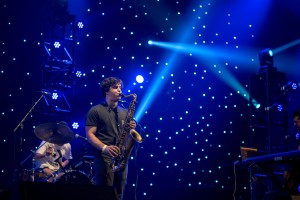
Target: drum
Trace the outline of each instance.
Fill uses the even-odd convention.
[[[47,177],[46,174],[43,173],[42,170],[38,170],[34,171],[34,179],[32,179],[32,170],[28,169],[23,169],[20,174],[19,177],[21,181],[27,181],[42,182],[46,181]]]
[[[37,182],[47,182],[47,175],[41,170],[43,169],[39,169],[35,171],[34,174],[34,181]]]
[[[56,183],[61,184],[66,184],[83,185],[92,185],[92,182],[84,172],[74,170],[68,171],[58,179]]]

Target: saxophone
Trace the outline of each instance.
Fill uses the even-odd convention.
[[[113,158],[110,164],[110,166],[113,172],[115,172],[120,171],[120,170],[125,168],[125,166],[127,163],[135,142],[141,143],[142,142],[142,138],[140,134],[136,131],[134,129],[130,129],[130,121],[132,121],[134,115],[137,96],[136,94],[130,94],[126,96],[122,93],[121,96],[126,98],[132,95],[133,99],[128,107],[128,111],[123,125],[121,129],[121,131],[117,140],[116,145],[120,150],[120,152],[118,156]]]

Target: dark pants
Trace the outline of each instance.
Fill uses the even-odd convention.
[[[114,188],[116,193],[117,199],[120,200],[122,199],[125,188],[126,183],[128,166],[126,165],[125,169],[114,173],[111,168],[110,166],[111,158],[109,157],[105,157],[99,156],[101,157],[95,157],[94,163],[95,181],[95,185],[104,186],[109,186]]]

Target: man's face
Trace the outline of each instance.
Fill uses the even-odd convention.
[[[121,86],[121,84],[117,84],[115,85],[110,87],[110,89],[107,93],[107,97],[112,100],[115,101],[119,101],[121,98],[120,94],[122,93]]]
[[[299,116],[297,116],[293,119],[294,125],[296,128],[300,129],[300,120]]]

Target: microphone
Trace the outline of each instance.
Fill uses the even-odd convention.
[[[75,134],[75,138],[80,138],[86,140],[87,140],[87,138],[79,135],[80,134]]]

